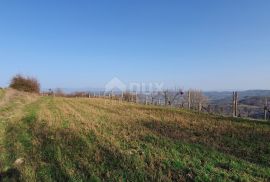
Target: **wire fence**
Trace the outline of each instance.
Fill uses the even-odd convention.
[[[166,91],[151,93],[124,92],[107,92],[103,91],[93,92],[76,92],[69,94],[59,93],[51,91],[41,95],[48,96],[76,97],[79,98],[83,97],[86,98],[101,98],[121,102],[128,102],[147,105],[156,105],[166,107],[183,108],[205,113],[243,118],[248,118],[262,120],[270,120],[270,108],[268,100],[270,101],[270,97],[259,97],[243,98],[236,92],[232,92],[232,96],[225,99],[218,100],[210,99],[203,95],[203,93],[199,91],[189,91],[185,92],[181,91],[170,91],[166,90]]]

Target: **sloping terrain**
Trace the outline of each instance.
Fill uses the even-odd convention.
[[[19,179],[23,181],[164,181],[270,181],[270,127],[269,123],[218,117],[181,110],[151,106],[138,105],[101,99],[40,97],[5,89],[2,94],[0,105],[0,162],[1,180],[6,181]]]

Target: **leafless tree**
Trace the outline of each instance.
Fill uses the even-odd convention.
[[[172,91],[168,90],[164,90],[162,93],[162,94],[164,98],[166,107],[168,105],[176,105],[178,100],[182,97],[184,93],[183,92],[180,88],[179,90]]]
[[[203,93],[201,90],[192,89],[187,92],[186,93],[184,96],[185,102],[190,104],[190,106],[191,108],[201,110],[202,107],[208,103],[208,99]]]

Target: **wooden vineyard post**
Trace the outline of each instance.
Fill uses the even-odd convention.
[[[166,90],[164,93],[165,102],[165,106],[169,105],[168,104],[168,92]]]
[[[265,98],[265,102],[264,113],[264,119],[267,120],[268,104],[268,100],[269,99]]]
[[[233,92],[233,96],[232,109],[232,116],[235,117],[235,92]]]
[[[238,92],[233,92],[233,106],[232,104],[233,117],[237,117],[238,115]]]
[[[131,92],[131,102],[134,103],[134,92]]]
[[[191,109],[191,93],[192,92],[188,91],[188,109]]]
[[[236,92],[235,101],[235,114],[237,118],[238,115],[238,92]]]
[[[202,104],[203,103],[199,102],[199,112],[201,112],[202,108]]]

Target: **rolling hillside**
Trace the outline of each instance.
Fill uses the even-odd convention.
[[[185,110],[132,104],[100,99],[42,97],[10,90],[0,90],[0,181],[20,180],[25,181],[166,181],[270,181],[270,127],[269,123],[227,118],[195,113]]]
[[[265,101],[266,99],[270,100],[270,91],[268,90],[248,90],[246,91],[239,91],[238,94],[239,98],[238,101],[239,109],[238,111],[241,117],[247,118],[258,119],[264,119],[264,113]],[[213,107],[212,112],[218,114],[227,116],[231,116],[232,114],[232,92],[207,92],[203,93],[209,98],[209,104]],[[270,106],[268,103],[268,107],[270,108]]]

